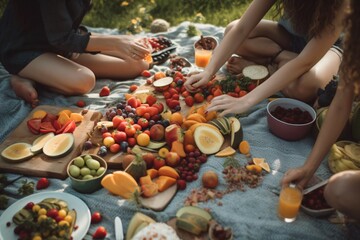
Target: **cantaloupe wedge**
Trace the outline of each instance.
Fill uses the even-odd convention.
[[[71,113],[70,115],[70,119],[74,121],[76,122],[74,123],[77,123],[83,121],[83,117],[84,119],[83,115],[82,115],[79,113]]]
[[[101,182],[101,185],[111,193],[115,195],[117,195],[125,199],[129,199],[135,191],[139,191],[140,193],[140,190],[134,178],[129,174],[123,171],[116,171],[112,174],[105,175]]]
[[[158,186],[158,191],[161,192],[165,191],[167,189],[175,184],[176,184],[176,179],[171,177],[165,176],[158,176],[160,177],[155,180],[155,181]]]
[[[158,177],[158,170],[157,170],[153,168],[147,170],[147,174],[149,175],[151,179],[153,179],[157,177]]]
[[[161,176],[167,176],[172,178],[177,179],[180,177],[178,173],[173,167],[167,166],[162,166],[158,171],[158,175]]]

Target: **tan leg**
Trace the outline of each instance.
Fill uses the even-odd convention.
[[[324,192],[326,201],[333,207],[339,211],[347,216],[355,219],[360,220],[360,171],[354,171],[344,171],[336,174],[331,177],[326,187]]]
[[[15,75],[11,75],[11,81],[10,79],[11,85],[12,87],[17,96],[23,99],[27,102],[31,104],[32,108],[37,106],[39,101],[37,92],[34,86],[34,82],[28,79]]]
[[[131,58],[122,59],[114,53],[98,54],[94,55],[90,54],[82,54],[77,58],[73,60],[79,64],[85,66],[93,71],[97,78],[125,79],[131,79],[135,78],[140,75],[143,70],[149,69],[149,65],[146,61],[142,60],[135,60]]]
[[[93,72],[89,69],[74,62],[70,60],[54,54],[50,53],[45,53],[34,60],[23,69],[19,74],[21,77],[33,80],[33,81],[41,84],[57,92],[67,95],[79,95],[87,93],[92,90],[95,85],[95,76]]]
[[[334,75],[338,74],[338,70],[341,63],[339,56],[330,49],[321,60],[307,72],[304,74],[297,80],[289,85],[287,88],[282,91],[285,96],[292,98],[298,99],[302,101],[307,102],[311,104],[316,100],[317,94],[317,90],[320,88],[324,88]],[[283,65],[286,61],[283,61],[282,64]]]
[[[227,66],[229,71],[236,73],[240,73],[244,67],[250,64],[261,64],[266,65],[270,62],[272,57],[278,53],[283,49],[286,49],[290,47],[291,41],[290,35],[282,28],[278,26],[277,22],[266,20],[261,20],[255,28],[241,46],[235,53],[243,58],[241,59],[230,59]],[[238,20],[236,20],[228,25],[225,31],[225,36],[231,28],[235,25]]]

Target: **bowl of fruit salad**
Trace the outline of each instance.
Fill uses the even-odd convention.
[[[316,117],[316,111],[309,105],[301,101],[289,98],[279,98],[269,102],[267,106],[267,117],[268,127],[271,133],[280,138],[290,141],[296,141],[302,139],[307,136],[310,132],[315,121]]]
[[[301,205],[301,209],[306,213],[309,215],[316,217],[325,217],[330,215],[336,210],[330,206],[329,205],[326,201],[326,200],[324,196],[324,190],[327,183],[327,180],[318,183],[313,186],[308,188],[304,190],[304,194],[303,199]]]
[[[67,167],[67,173],[69,177],[71,182],[71,186],[77,191],[81,193],[90,193],[94,192],[98,190],[102,187],[101,185],[101,181],[105,174],[107,169],[107,162],[102,158],[96,155],[92,154],[84,154],[75,158],[70,161]]]

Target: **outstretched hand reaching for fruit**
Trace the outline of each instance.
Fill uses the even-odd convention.
[[[211,103],[210,104],[207,109],[208,112],[215,111],[219,112],[218,116],[221,117],[231,113],[234,114],[243,113],[247,111],[251,107],[249,103],[246,102],[244,98],[237,98],[230,96],[226,94],[223,94],[212,99]]]

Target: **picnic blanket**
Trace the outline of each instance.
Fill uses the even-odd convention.
[[[200,207],[209,208],[214,218],[224,226],[229,226],[233,228],[235,234],[234,239],[360,239],[353,227],[333,224],[326,219],[315,218],[300,212],[297,220],[290,224],[280,221],[277,216],[277,210],[278,196],[274,193],[279,191],[279,183],[285,171],[290,168],[302,165],[313,146],[314,138],[310,136],[300,141],[292,142],[281,140],[269,132],[266,119],[266,109],[267,99],[250,110],[247,115],[240,118],[244,133],[244,139],[250,143],[252,156],[257,157],[265,157],[271,168],[271,173],[265,175],[262,185],[256,188],[245,188],[245,191],[237,191],[226,195],[221,199],[198,204]],[[69,179],[64,180],[50,179],[52,185],[45,191],[58,191],[73,194],[85,202],[91,211],[101,211],[105,219],[99,224],[92,224],[85,239],[91,239],[90,234],[94,232],[99,225],[105,226],[108,231],[107,239],[115,239],[113,223],[115,217],[120,216],[123,221],[125,232],[131,218],[136,211],[140,211],[159,221],[165,222],[174,217],[177,210],[182,207],[185,199],[190,193],[192,189],[201,187],[201,181],[190,182],[185,191],[179,191],[167,207],[161,212],[138,208],[121,198],[110,195],[107,190],[103,189],[91,194],[80,194],[71,188]],[[74,106],[79,99],[84,99],[91,110],[105,111],[106,104],[121,99],[131,84],[144,84],[146,80],[142,77],[137,78],[119,82],[106,79],[97,80],[96,86],[92,92],[83,96],[66,97],[59,94],[46,91],[39,92],[39,97],[41,104],[60,106]],[[0,71],[0,143],[30,113],[31,107],[23,101],[16,97],[10,86],[8,73],[1,66]],[[194,62],[193,44],[199,37],[188,37],[186,31],[190,22],[184,22],[179,25],[170,28],[168,32],[155,34],[144,33],[138,34],[145,36],[157,36],[162,35],[167,37],[177,44],[176,54]],[[201,167],[199,174],[200,177],[204,171],[211,170],[216,171],[220,177],[224,159],[210,156],[208,162]],[[218,40],[222,40],[224,28],[205,24],[196,24],[197,28],[205,35],[217,36]],[[20,198],[17,191],[21,181],[17,181],[5,189],[12,193],[9,204],[13,203]],[[327,161],[323,161],[316,174],[323,179],[327,179],[331,174],[327,165]],[[111,87],[111,96],[99,98],[99,90],[106,85]],[[91,31],[102,33],[119,34],[116,29],[90,28]],[[151,71],[167,70],[169,64],[165,63],[159,66],[155,66]],[[39,179],[26,176],[22,178],[35,182]],[[221,176],[219,189],[225,186],[225,181]],[[6,174],[10,180],[19,176],[15,174]],[[236,157],[241,157],[238,152]],[[223,67],[220,71],[225,71]]]

